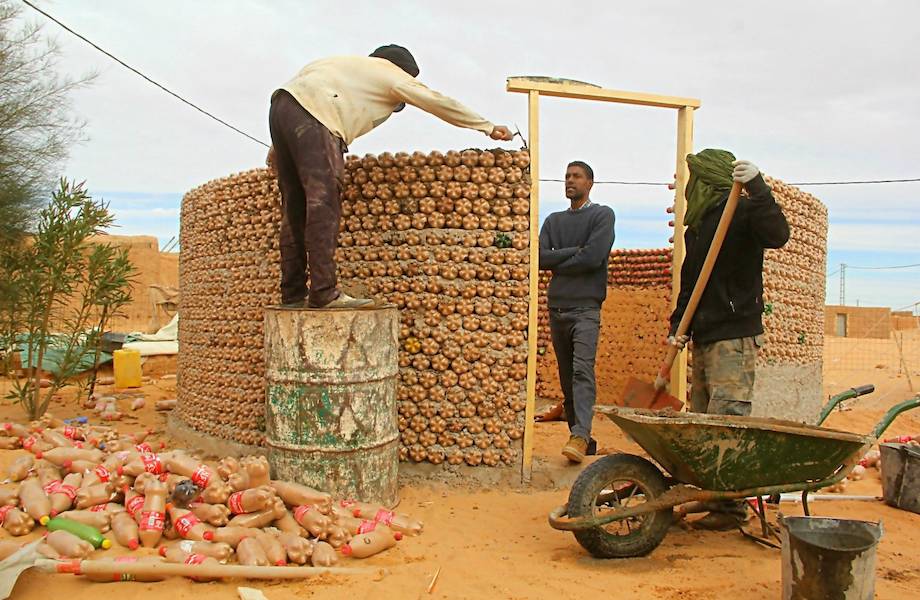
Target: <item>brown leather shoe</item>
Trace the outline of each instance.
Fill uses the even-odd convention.
[[[588,441],[581,437],[572,435],[562,451],[562,453],[570,461],[574,463],[581,463],[584,459],[586,455],[588,447]]]

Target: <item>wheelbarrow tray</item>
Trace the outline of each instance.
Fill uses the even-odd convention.
[[[869,447],[874,440],[873,436],[866,436],[784,420],[634,409],[613,406],[596,407],[596,411],[609,417],[677,481],[711,491],[732,491],[769,486],[811,482],[828,478],[857,453]]]

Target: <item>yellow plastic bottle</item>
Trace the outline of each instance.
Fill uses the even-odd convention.
[[[140,352],[136,350],[126,349],[120,349],[114,351],[113,355],[115,388],[134,388],[141,387],[142,383],[142,372],[140,356]]]

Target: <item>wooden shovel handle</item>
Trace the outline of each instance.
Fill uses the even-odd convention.
[[[685,335],[691,323],[701,297],[704,292],[737,207],[742,187],[741,182],[734,182],[700,272],[675,334],[675,338]],[[660,369],[656,382],[669,380],[671,367],[679,352],[679,348],[670,344],[665,359]]]
[[[140,562],[134,563],[103,560],[76,560],[62,561],[39,559],[34,566],[45,572],[110,575],[122,574],[131,575],[143,575],[178,576],[208,578],[273,579],[298,579],[323,574],[349,575],[374,573],[380,569],[335,567],[320,567],[256,566],[213,564],[204,564],[192,565],[180,563],[156,562]]]

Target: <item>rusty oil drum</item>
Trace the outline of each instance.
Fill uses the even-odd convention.
[[[398,501],[397,479],[399,434],[397,420],[398,331],[399,317],[396,307],[386,306],[364,310],[317,310],[270,307],[265,310],[266,411],[266,442],[273,478],[298,482],[332,494],[338,498],[349,498],[395,506]]]

